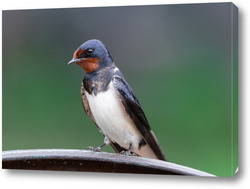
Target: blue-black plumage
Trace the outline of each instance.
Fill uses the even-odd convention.
[[[156,138],[151,129],[142,108],[133,91],[118,68],[114,63],[109,51],[101,41],[95,39],[89,40],[81,45],[75,52],[72,59],[68,64],[76,63],[86,71],[86,75],[83,80],[81,90],[82,99],[85,110],[87,114],[94,122],[105,137],[104,144],[93,150],[101,150],[103,146],[110,144],[116,152],[125,152],[125,154],[129,154],[133,153],[143,157],[165,160],[165,157],[160,148]]]

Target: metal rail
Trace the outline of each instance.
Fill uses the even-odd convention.
[[[187,167],[168,162],[140,157],[131,156],[127,156],[118,154],[102,152],[95,152],[87,150],[55,149],[36,149],[34,150],[21,150],[3,151],[2,156],[2,165],[3,169],[17,169],[40,170],[74,171],[97,172],[122,173],[131,173],[154,174],[182,175],[199,176],[215,176],[208,173]]]

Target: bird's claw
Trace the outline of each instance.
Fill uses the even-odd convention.
[[[124,151],[124,150],[120,152],[120,154],[128,156],[136,156],[134,153],[128,150],[129,151]]]
[[[91,146],[90,146],[86,149],[88,149],[94,152],[102,152],[101,148],[97,147],[98,148],[95,148]]]

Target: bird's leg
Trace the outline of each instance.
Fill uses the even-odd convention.
[[[129,148],[127,151],[124,151],[124,150],[120,152],[120,154],[128,156],[134,156],[136,155],[132,152],[131,151],[132,147],[132,143],[130,143]]]
[[[110,140],[108,136],[105,136],[104,140],[104,144],[100,145],[99,147],[95,148],[91,146],[88,147],[88,149],[93,151],[96,152],[101,152],[102,150],[101,149],[105,146],[110,144]]]

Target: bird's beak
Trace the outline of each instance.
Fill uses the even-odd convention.
[[[79,60],[76,58],[74,58],[70,61],[69,61],[67,65],[69,65],[73,63],[75,63]]]

